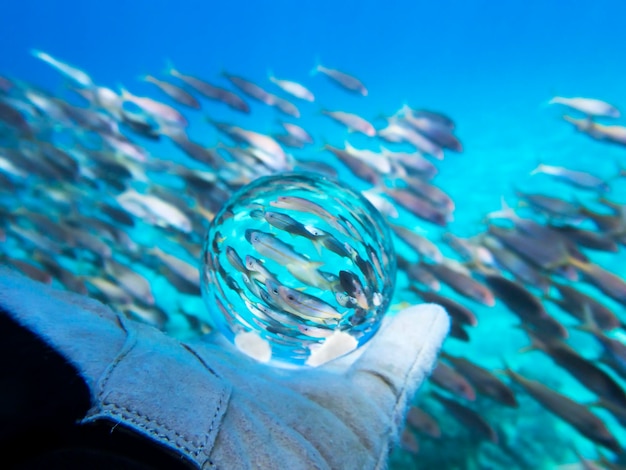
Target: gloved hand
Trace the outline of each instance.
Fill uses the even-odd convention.
[[[151,327],[126,319],[95,300],[42,285],[5,268],[0,268],[0,307],[16,321],[41,337],[79,370],[90,390],[92,407],[83,421],[109,420],[112,427],[122,425],[146,436],[186,458],[196,467],[229,469],[250,468],[317,468],[350,469],[384,468],[390,446],[397,441],[409,400],[429,374],[449,327],[448,316],[442,308],[431,303],[408,308],[388,318],[355,362],[348,355],[314,369],[286,370],[257,363],[215,336],[194,342],[182,343]]]

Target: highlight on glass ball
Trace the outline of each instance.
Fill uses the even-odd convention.
[[[393,295],[396,267],[394,249],[388,227],[376,209],[359,193],[327,178],[307,173],[286,173],[260,178],[238,191],[212,221],[203,247],[201,279],[202,295],[215,326],[243,352],[260,361],[283,367],[317,366],[355,350],[367,342],[377,331]]]

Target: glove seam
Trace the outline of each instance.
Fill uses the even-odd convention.
[[[421,364],[421,359],[426,349],[424,344],[423,344],[409,369],[405,375],[403,382],[403,385],[396,396],[398,397],[393,408],[392,419],[396,418],[399,407],[403,401],[403,390],[406,388],[407,378],[411,376],[414,370],[418,364]],[[384,446],[380,453],[376,467],[377,469],[381,468],[385,468],[386,459],[389,452],[388,446]],[[389,423],[387,428],[385,434],[395,436],[393,423]],[[437,320],[436,315],[431,321],[426,331],[430,331]]]
[[[168,443],[175,449],[180,449],[196,459],[202,453],[206,459],[202,466],[208,464],[210,468],[215,468],[215,465],[206,452],[208,438],[213,429],[224,403],[225,393],[221,393],[208,430],[205,434],[204,442],[198,442],[176,431],[160,421],[145,415],[133,409],[125,407],[109,401],[105,395],[106,385],[116,369],[117,365],[137,346],[137,331],[133,328],[128,328],[125,320],[116,314],[116,319],[121,329],[126,332],[127,338],[123,347],[107,369],[100,382],[99,391],[97,395],[104,411],[119,422],[126,421],[133,424],[148,434]],[[179,438],[180,442],[174,441],[160,431],[166,431]],[[202,359],[201,362],[214,376],[219,377]],[[183,346],[197,358],[196,354],[184,345]]]

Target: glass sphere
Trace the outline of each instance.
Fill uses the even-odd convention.
[[[211,223],[203,247],[201,275],[202,295],[215,327],[242,351],[258,360],[280,366],[319,365],[356,349],[367,342],[377,331],[393,295],[396,271],[396,259],[389,229],[379,213],[362,195],[340,183],[315,174],[301,173],[285,173],[260,178],[239,190],[224,206]]]

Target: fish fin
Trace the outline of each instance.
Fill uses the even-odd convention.
[[[313,76],[319,73],[320,71],[321,64],[319,56],[316,56],[315,60],[315,64],[314,66],[309,73],[310,76]]]
[[[268,81],[269,79],[272,83],[276,83],[276,79],[277,80],[271,68],[268,68],[267,73]]]
[[[598,326],[593,316],[590,306],[586,302],[583,306],[584,314],[583,313],[584,319],[582,324],[573,326],[574,329],[592,334],[605,335]]]
[[[176,77],[180,74],[178,70],[175,67],[171,59],[167,58],[166,58],[165,62],[165,66],[164,73],[168,75],[170,75]]]
[[[544,171],[545,167],[545,166],[543,163],[538,163],[537,167],[530,172],[530,176],[545,172]]]
[[[141,81],[152,83],[154,83],[158,80],[155,77],[149,74],[143,74],[138,76],[138,80]]]

